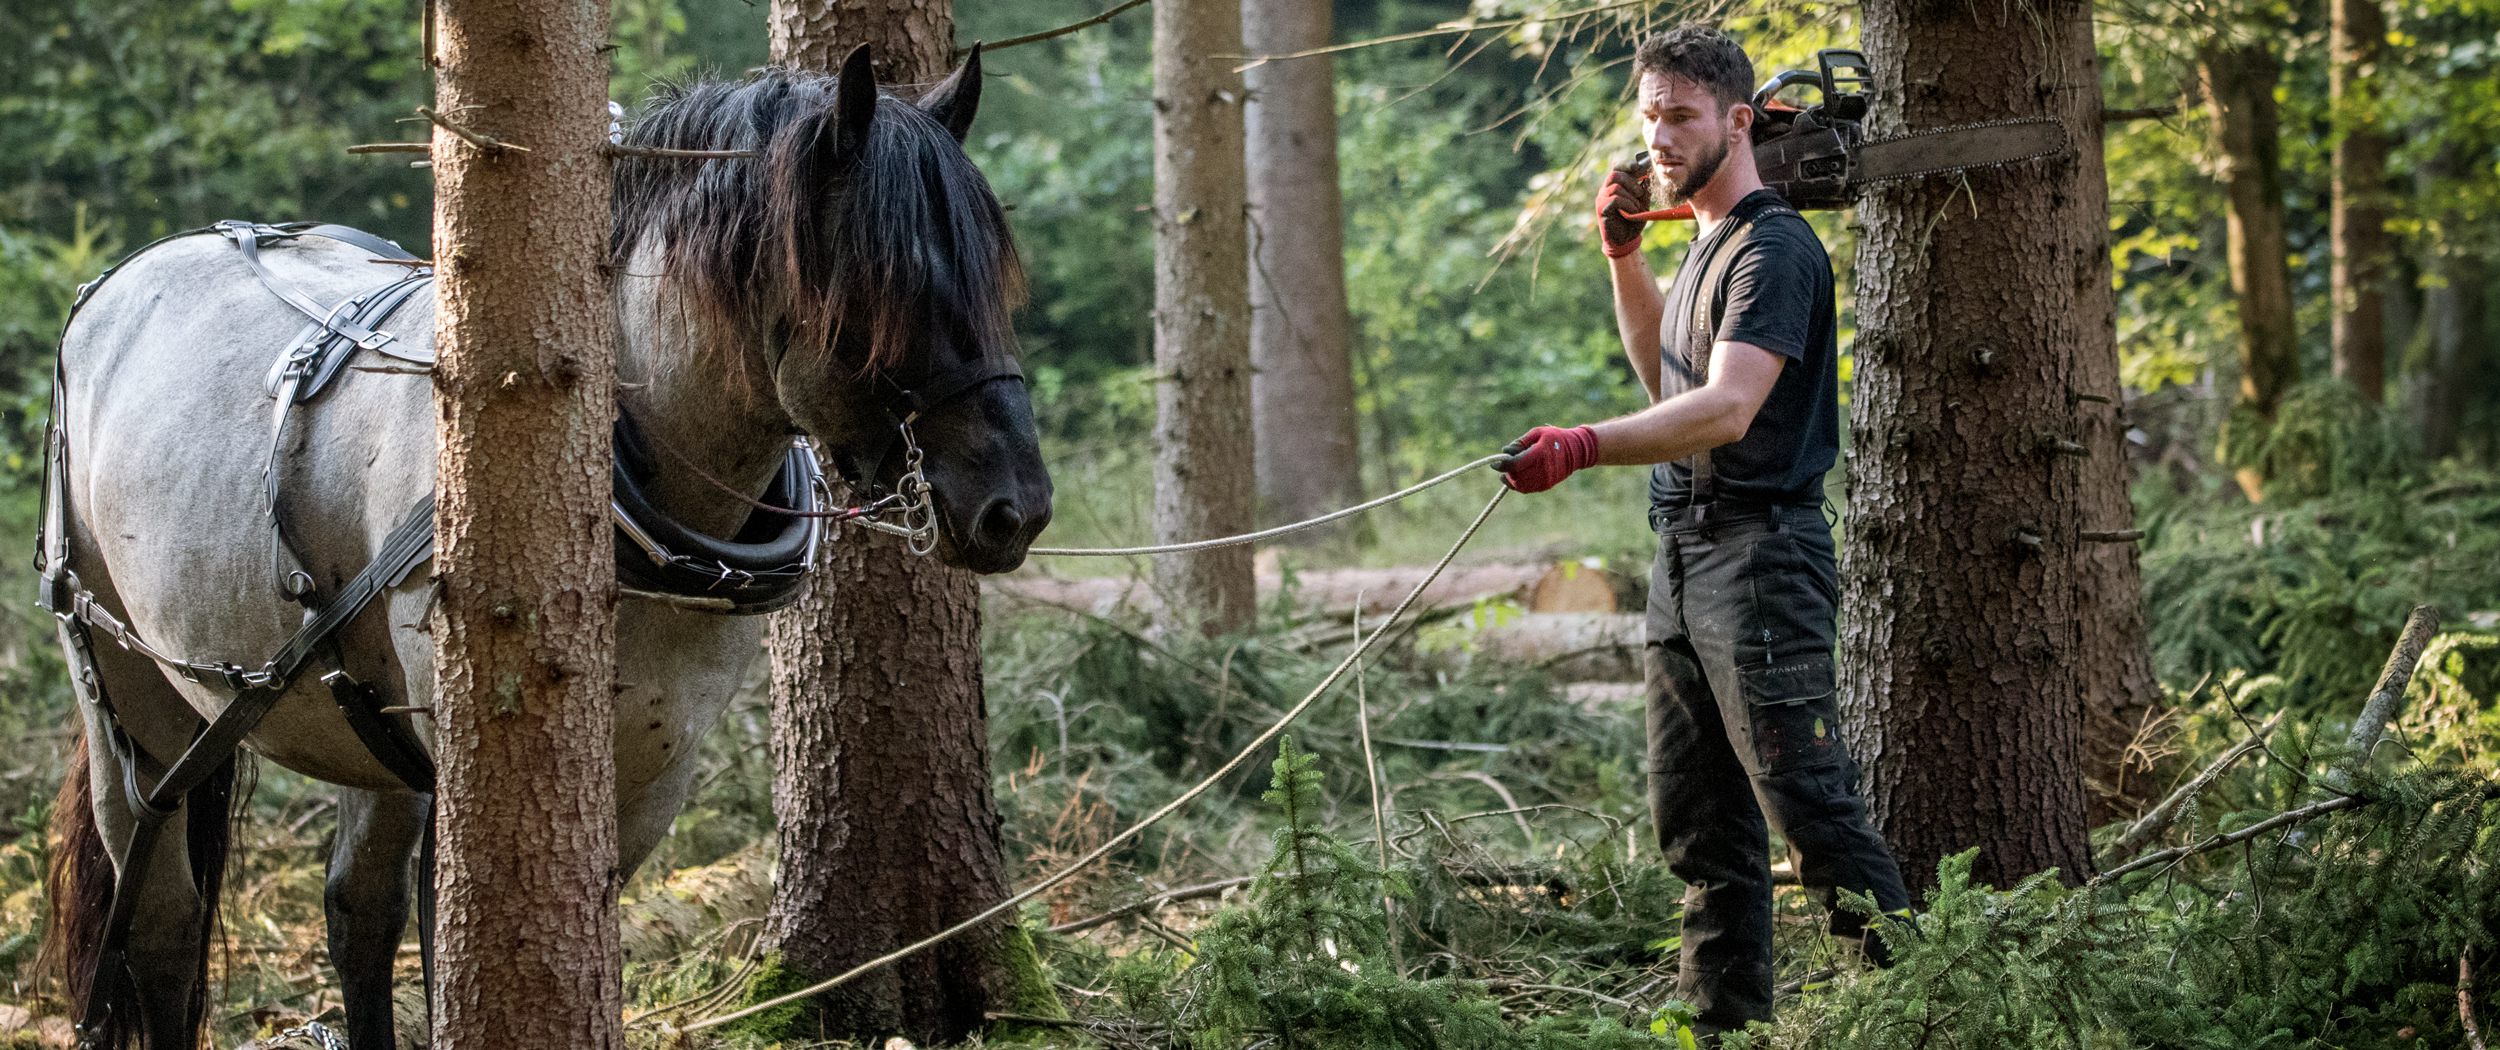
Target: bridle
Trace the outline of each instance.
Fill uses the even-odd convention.
[[[811,479],[814,509],[786,507],[750,496],[706,471],[678,449],[657,440],[651,441],[697,477],[755,509],[791,518],[857,523],[863,528],[903,538],[911,552],[924,557],[934,552],[937,542],[937,517],[933,503],[933,489],[925,475],[925,456],[912,427],[921,416],[967,396],[990,382],[1011,379],[1021,383],[1025,379],[1017,359],[1001,354],[988,354],[942,369],[913,386],[904,386],[882,372],[877,379],[891,394],[879,405],[890,426],[863,457],[836,459],[835,472],[853,492],[867,495],[865,502],[840,507],[821,464]],[[889,490],[874,480],[899,447],[903,459],[896,483]]]
[[[933,491],[925,475],[923,453],[911,426],[923,415],[961,399],[993,381],[1006,380],[1024,381],[1024,375],[1015,357],[987,352],[924,377],[917,386],[904,386],[881,374],[880,381],[893,394],[884,409],[892,425],[892,435],[861,461],[871,465],[867,479],[845,478],[846,483],[873,496],[857,519],[863,527],[903,537],[913,554],[925,556],[933,552],[937,541],[937,520],[933,505]],[[903,458],[901,473],[892,491],[882,492],[873,480],[899,444]],[[894,513],[902,519],[899,525],[877,520],[879,514]]]

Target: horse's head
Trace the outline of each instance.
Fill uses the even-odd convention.
[[[846,481],[892,490],[908,470],[909,446],[916,441],[936,515],[940,557],[986,573],[1013,569],[1050,516],[1051,489],[1017,355],[1009,314],[1021,296],[1021,276],[1002,208],[961,146],[977,108],[981,86],[978,54],[916,103],[880,94],[864,46],[850,54],[836,82],[834,104],[780,139],[773,169],[784,182],[772,199],[794,204],[779,216],[798,289],[791,303],[791,324],[772,378],[790,418],[824,443]]]
[[[917,101],[880,93],[863,46],[849,56],[837,78],[775,70],[742,87],[688,89],[636,132],[637,141],[655,146],[755,149],[754,161],[707,176],[720,181],[655,191],[622,181],[619,257],[630,255],[637,226],[666,230],[668,268],[686,303],[745,334],[782,415],[817,440],[832,467],[856,488],[894,491],[910,470],[913,446],[931,492],[940,558],[983,573],[1014,569],[1051,514],[1051,491],[1010,323],[1023,283],[1003,209],[961,146],[981,93],[978,55]]]

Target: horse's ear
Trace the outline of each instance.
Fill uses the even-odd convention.
[[[965,140],[979,104],[982,87],[980,45],[977,41],[971,47],[963,64],[919,100],[918,105],[944,125],[959,143]]]
[[[853,49],[843,61],[836,84],[836,112],[837,144],[842,156],[855,157],[868,141],[870,127],[874,119],[878,94],[869,45],[863,43]]]

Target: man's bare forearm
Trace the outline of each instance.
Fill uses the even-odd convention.
[[[1640,465],[1672,461],[1739,440],[1745,435],[1785,366],[1784,357],[1751,343],[1724,341],[1714,347],[1707,383],[1656,403],[1641,411],[1593,425],[1598,463],[1608,465]]]
[[[1598,463],[1605,465],[1646,465],[1676,460],[1741,439],[1758,405],[1724,388],[1704,386],[1656,403],[1637,413],[1592,425],[1598,440]]]
[[[1659,330],[1665,303],[1651,270],[1640,251],[1609,260],[1619,334],[1632,367],[1652,402],[1659,400],[1660,385]]]

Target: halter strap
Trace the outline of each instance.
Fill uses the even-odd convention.
[[[1019,363],[1013,356],[986,354],[974,360],[961,362],[924,379],[916,388],[894,384],[898,394],[897,403],[902,420],[907,422],[966,395],[989,382],[1002,379],[1014,379],[1020,382],[1025,378]]]
[[[991,381],[1006,379],[1025,381],[1018,359],[1010,355],[986,354],[979,358],[958,363],[939,370],[909,388],[884,376],[884,383],[894,391],[894,398],[886,410],[894,426],[858,460],[836,463],[837,468],[844,468],[843,480],[854,485],[866,485],[894,450],[904,429],[927,413],[968,395]],[[855,467],[865,474],[859,478],[849,478],[847,470]]]

